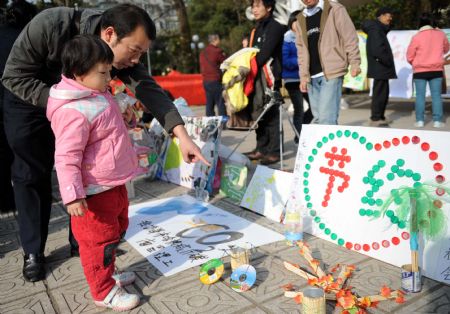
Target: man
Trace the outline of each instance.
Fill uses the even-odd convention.
[[[368,64],[368,69],[367,78],[373,78],[372,100],[371,107],[371,115],[369,123],[370,126],[386,126],[390,123],[385,116],[385,110],[388,102],[389,94],[389,79],[393,79],[397,78],[392,50],[387,39],[387,33],[389,32],[391,23],[393,18],[391,9],[383,7],[376,12],[377,19],[373,21],[365,21],[362,26],[362,30],[368,35],[366,45]]]
[[[147,50],[157,34],[154,23],[145,11],[138,7],[130,4],[122,4],[107,10],[103,13],[87,9],[82,11],[61,7],[46,10],[37,15],[25,28],[19,36],[13,47],[7,62],[2,79],[2,84],[14,94],[4,109],[6,134],[14,154],[12,174],[21,240],[24,253],[23,276],[28,281],[38,281],[45,278],[45,262],[44,253],[51,207],[51,174],[54,161],[54,137],[46,116],[46,107],[50,87],[61,79],[60,53],[64,44],[78,34],[96,34],[109,45],[115,54],[111,76],[122,80],[161,123],[166,130],[179,138],[182,155],[186,162],[205,161],[198,147],[192,142],[183,125],[183,121],[172,103],[163,91],[148,74],[139,59]],[[77,242],[71,241],[72,246]]]
[[[300,67],[300,90],[308,93],[312,112],[314,117],[313,123],[336,125],[338,121],[343,79],[350,64],[351,76],[357,76],[360,72],[360,57],[357,34],[354,26],[344,6],[338,3],[327,0],[303,0],[304,8],[297,18],[296,42]]]
[[[221,63],[225,60],[225,55],[223,51],[219,46],[220,42],[220,37],[216,34],[209,34],[208,39],[209,45],[200,53],[200,68],[203,79],[203,85],[206,95],[206,116],[215,116],[214,106],[217,105],[219,116],[226,116],[226,111],[222,95],[222,85],[221,80],[222,74],[220,68]]]
[[[0,75],[2,75],[10,51],[17,37],[25,26],[37,13],[37,7],[23,0],[16,0],[8,7],[6,16],[7,21],[4,25],[0,25]],[[12,211],[16,209],[14,198],[13,188],[11,180],[11,168],[13,161],[13,154],[8,143],[4,129],[3,114],[3,107],[6,100],[6,95],[8,92],[0,82],[0,192],[0,212],[5,212]]]

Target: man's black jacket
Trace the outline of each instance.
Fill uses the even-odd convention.
[[[371,78],[384,80],[397,78],[393,56],[391,48],[387,38],[387,34],[389,31],[389,27],[376,20],[374,21],[365,21],[362,26],[362,30],[368,35],[366,47],[367,51],[368,67],[367,77]]]
[[[3,85],[21,99],[36,106],[46,107],[49,94],[50,87],[61,79],[62,66],[60,60],[62,48],[66,42],[78,34],[78,30],[74,25],[74,9],[70,8],[60,7],[45,10],[36,16],[24,29],[19,36],[12,49],[5,67],[2,79]],[[167,131],[171,131],[176,125],[184,124],[176,108],[157,83],[151,78],[142,63],[129,68],[118,70],[113,69],[111,76],[115,75],[127,85],[141,102],[145,105],[164,127]],[[101,12],[89,9],[82,10],[79,29],[79,34],[99,34],[100,26]]]

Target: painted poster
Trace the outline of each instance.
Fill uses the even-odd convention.
[[[183,160],[179,145],[179,140],[176,138],[170,140],[165,157],[163,172],[160,178],[165,181],[171,182],[185,187],[192,188],[199,186],[204,186],[211,194],[213,181],[217,164],[218,154],[218,147],[220,144],[220,139],[222,126],[221,125],[222,117],[182,117],[185,123],[185,127],[189,135],[202,151],[203,156],[211,163],[210,167],[200,162],[188,164]]]
[[[293,177],[292,173],[281,171],[258,165],[256,170],[250,182],[240,205],[243,207],[265,216],[272,220],[280,223],[282,215],[290,193],[291,184]]]
[[[350,66],[349,68],[349,72],[344,76],[343,87],[348,88],[359,91],[366,90],[366,81],[368,65],[366,48],[367,36],[364,32],[358,32],[359,47],[361,58],[361,63],[360,67],[362,72],[356,77],[352,77],[350,73]]]
[[[197,200],[191,196],[183,195],[134,205],[129,208],[129,215],[130,223],[125,238],[129,243],[165,276],[169,276],[189,268],[200,265],[213,258],[222,258],[231,245],[249,245],[255,247],[285,239],[282,235],[211,205]]]
[[[224,195],[232,199],[237,201],[241,201],[243,197],[246,190],[247,184],[247,176],[248,172],[247,167],[243,165],[239,165],[231,163],[222,163],[222,172],[220,184],[220,194]]]
[[[414,237],[409,213],[412,191],[416,196],[417,212],[423,215],[415,220],[420,229],[418,241],[420,255],[420,264],[426,276],[450,285],[450,259],[448,253],[450,246],[449,162],[450,158],[450,133],[446,132],[317,125],[304,125],[300,141],[294,172],[293,193],[307,208],[304,219],[305,231],[350,249],[398,266],[411,263],[410,246]]]

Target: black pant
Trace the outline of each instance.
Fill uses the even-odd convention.
[[[225,116],[227,115],[225,106],[224,101],[222,95],[222,85],[220,81],[204,81],[203,84],[206,96],[206,116],[216,116],[214,107],[217,105],[218,111],[218,116]]]
[[[51,174],[54,161],[54,137],[49,122],[46,117],[44,108],[40,108],[24,102],[11,94],[9,94],[9,100],[5,104],[4,110],[5,120],[5,129],[8,141],[14,154],[14,160],[12,170],[12,175],[20,232],[21,243],[25,253],[43,253],[48,233],[48,226],[50,215],[52,199],[51,194]]]
[[[256,138],[257,142],[256,151],[258,151],[265,155],[279,155],[280,151],[279,117],[279,105],[274,105],[264,114],[263,118],[259,121],[258,126],[256,130]]]
[[[299,135],[301,134],[302,124],[309,124],[312,120],[312,116],[311,107],[304,113],[303,102],[304,97],[309,103],[309,98],[307,93],[303,94],[299,88],[299,82],[288,82],[290,83],[285,83],[285,87],[288,92],[290,98],[294,108],[293,123]],[[298,140],[297,136],[295,136],[296,143]]]
[[[372,100],[371,109],[371,115],[370,119],[373,121],[385,120],[385,110],[388,102],[389,94],[389,80],[382,80],[374,79],[373,88]]]
[[[0,212],[6,212],[15,209],[14,195],[11,180],[11,168],[13,160],[13,154],[9,146],[4,129],[3,109],[3,105],[5,100],[5,93],[8,93],[0,82]]]

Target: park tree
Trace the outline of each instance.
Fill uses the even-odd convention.
[[[423,12],[432,12],[439,20],[442,27],[448,26],[450,9],[449,0],[374,0],[369,3],[362,5],[349,8],[349,13],[357,29],[361,27],[361,23],[365,20],[370,19],[375,19],[376,12],[378,8],[386,6],[391,8],[395,11],[393,29],[417,29],[418,19]]]

